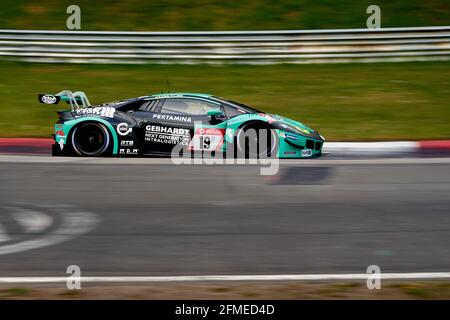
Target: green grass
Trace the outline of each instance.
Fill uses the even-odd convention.
[[[417,63],[364,64],[295,65],[254,66],[236,65],[219,66],[153,65],[107,65],[25,64],[0,62],[0,136],[41,137],[49,136],[56,118],[55,107],[37,103],[37,93],[55,93],[63,89],[82,90],[87,93],[92,103],[98,103],[159,92],[166,89],[165,78],[170,80],[172,92],[206,92],[236,100],[266,111],[297,119],[318,130],[329,140],[356,140],[439,139],[450,138],[450,62]]]
[[[7,288],[9,289],[1,290],[0,293],[0,297],[3,298],[14,298],[27,296],[31,293],[29,289],[23,288]]]
[[[72,4],[80,5],[82,12],[82,30],[140,30],[155,31],[178,30],[241,30],[264,29],[306,29],[329,28],[366,28],[366,7],[374,3],[380,6],[382,11],[382,27],[448,25],[450,21],[450,2],[446,0],[379,0],[375,2],[370,0],[319,0],[315,1],[299,0],[260,1],[256,0],[223,1],[207,0],[154,0],[150,1],[136,0],[121,1],[101,0],[92,1],[84,0],[73,1],[69,0],[2,0],[0,14],[0,28],[37,29],[66,29],[66,7]]]
[[[81,296],[81,291],[79,290],[67,290],[63,292],[60,295],[65,298],[80,298]]]
[[[361,284],[357,282],[351,282],[349,283],[340,283],[332,284],[318,290],[317,292],[319,295],[323,295],[337,298],[342,296],[343,293],[347,293],[357,288],[361,287]]]
[[[218,293],[222,293],[229,292],[233,289],[229,287],[214,287],[210,289],[210,291]]]
[[[427,283],[423,282],[415,282],[413,283],[397,283],[388,285],[387,288],[392,288],[400,290],[404,294],[408,295],[414,299],[450,299],[450,283],[432,282]]]

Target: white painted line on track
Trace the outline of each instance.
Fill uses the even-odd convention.
[[[114,165],[175,165],[170,158],[88,158],[66,157],[37,156],[23,155],[0,155],[0,163],[31,163],[70,164],[95,165],[103,165],[107,164]],[[341,164],[446,164],[450,163],[450,157],[432,158],[388,158],[366,159],[329,159],[324,157],[316,159],[279,159],[280,165],[318,165]],[[230,164],[223,163],[218,165],[230,166],[239,165],[236,160]],[[241,164],[251,166],[264,166],[268,164]],[[206,164],[192,164],[192,166],[199,165],[210,166]],[[180,166],[190,166],[188,164]]]
[[[80,280],[81,282],[102,283],[117,283],[121,282],[132,283],[171,282],[227,281],[319,281],[342,280],[366,280],[374,274],[308,274],[286,275],[208,275],[186,276],[130,276],[90,277],[70,277],[71,280]],[[423,272],[421,273],[381,273],[380,278],[384,280],[409,279],[450,279],[450,272]],[[67,281],[68,277],[0,277],[0,283],[59,283]]]
[[[324,142],[323,152],[329,152],[336,155],[363,155],[368,154],[377,155],[396,154],[409,153],[414,152],[420,149],[419,143],[414,141],[394,141],[390,142]]]
[[[0,155],[0,162],[26,163],[70,163],[81,162],[84,160],[90,158],[62,157],[41,156],[37,155]]]
[[[26,209],[20,208],[7,208],[13,212],[13,216],[16,221],[23,227],[26,232],[33,233],[37,233],[42,231],[46,229],[52,225],[53,221],[52,217],[48,215],[35,210]]]
[[[6,231],[4,227],[0,224],[0,242],[5,242],[10,240],[10,238]]]
[[[2,245],[0,245],[0,256],[3,255],[42,248],[54,245],[73,239],[81,234],[86,233],[92,230],[98,221],[97,217],[91,213],[83,211],[71,210],[67,210],[59,213],[62,218],[61,224],[55,229],[45,234],[40,235],[36,238],[19,242]],[[44,220],[37,221],[37,225],[35,220],[32,225],[30,220],[27,226],[35,231],[41,231],[48,228],[47,223],[54,221],[49,217],[51,220],[42,221]],[[0,231],[0,238],[3,233],[1,229]],[[10,207],[4,207],[6,208],[13,209]],[[42,215],[46,214],[40,213]]]

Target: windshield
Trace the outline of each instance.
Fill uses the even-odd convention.
[[[232,106],[241,110],[242,113],[263,113],[263,112],[251,107],[241,103],[230,100],[225,99],[218,97],[213,97],[214,99],[224,103]]]

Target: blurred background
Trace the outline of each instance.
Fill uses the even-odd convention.
[[[135,0],[119,1],[98,0],[94,5],[88,0],[72,1],[51,0],[35,1],[16,1],[4,0],[2,4],[0,20],[3,29],[37,29],[62,30],[66,28],[66,8],[70,5],[77,4],[82,10],[82,30],[113,31],[189,31],[264,30],[349,28],[366,28],[366,10],[369,5],[376,4],[382,9],[382,27],[399,27],[448,25],[450,5],[447,1],[437,0],[424,2],[417,0],[403,1],[397,0],[391,1],[381,0],[376,2],[363,0],[329,1],[325,0],[317,1],[293,0],[265,1],[251,0],[218,2],[207,0],[166,0],[144,1]]]
[[[329,141],[450,140],[450,2],[446,0],[313,1],[291,0],[266,1],[248,0],[232,1],[188,0],[147,1],[42,1],[3,0],[0,6],[0,138],[17,137],[49,138],[56,118],[55,107],[38,104],[37,93],[56,93],[64,89],[85,91],[92,104],[168,91],[177,92],[205,92],[247,104],[262,110],[299,120],[319,131]],[[84,275],[107,276],[141,275],[276,274],[361,273],[369,264],[377,264],[386,272],[440,272],[450,270],[449,207],[450,175],[448,158],[415,158],[402,154],[400,159],[356,158],[336,160],[333,155],[312,161],[281,163],[280,173],[272,177],[261,177],[257,168],[232,166],[174,166],[169,162],[130,159],[50,159],[0,156],[0,276],[66,276],[65,269],[70,264],[81,265]],[[41,288],[38,297],[56,297],[207,298],[397,298],[450,298],[449,283],[394,283],[384,291],[368,292],[363,282],[338,284],[229,284],[189,286],[166,285],[124,290],[98,289],[95,294],[66,292],[59,288]],[[75,4],[81,8],[81,30],[66,31],[67,7]],[[367,6],[375,4],[381,8],[381,30],[367,31]],[[51,238],[48,246],[24,250],[20,243],[42,236]],[[0,297],[30,297],[35,292],[21,287],[0,291]],[[35,222],[48,221],[36,228]]]
[[[111,42],[98,39],[108,35],[99,35],[93,39],[57,34],[3,34],[0,46],[0,85],[1,101],[0,136],[49,137],[54,114],[36,104],[34,96],[39,92],[55,93],[65,89],[86,91],[92,103],[96,103],[166,91],[169,79],[171,92],[207,92],[252,105],[260,109],[300,120],[320,131],[328,140],[363,140],[440,139],[449,137],[449,58],[448,30],[430,32],[408,31],[372,37],[366,33],[304,34],[233,35],[231,40],[216,34],[196,35],[193,43],[189,35],[143,36],[136,47],[136,40],[110,35]],[[81,11],[81,31],[211,31],[290,30],[366,28],[368,1],[229,1],[225,2],[169,0],[165,1],[97,1],[94,5],[87,1],[77,1]],[[66,30],[67,8],[74,1],[2,1],[0,29]],[[450,24],[450,4],[446,1],[396,1],[377,1],[381,11],[381,28],[445,26]],[[276,57],[268,60],[250,57],[279,54],[288,58]],[[118,59],[110,56],[137,53],[133,58]],[[328,63],[338,61],[358,61],[378,63]],[[96,53],[110,58],[93,59]],[[232,56],[224,60],[216,56]],[[439,60],[425,63],[420,60]],[[59,63],[32,63],[50,61]],[[391,60],[403,62],[384,63]]]

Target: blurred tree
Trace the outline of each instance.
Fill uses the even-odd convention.
[[[260,1],[256,0],[234,0],[218,2],[217,0],[154,0],[150,1],[136,0],[117,1],[103,0],[77,0],[76,4],[80,6],[83,18],[82,30],[144,30],[153,31],[176,30],[244,30],[267,29],[308,29],[331,28],[366,28],[366,8],[374,2],[366,0],[319,0],[315,1],[297,0]],[[74,0],[42,0],[38,2],[31,0],[2,0],[0,14],[0,28],[15,29],[52,29],[61,30],[66,29],[66,7],[74,3]],[[380,6],[383,18],[382,27],[450,25],[450,1],[446,0],[377,0],[376,4]]]

